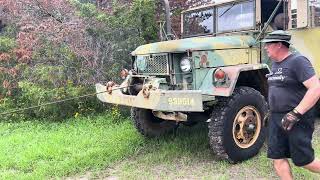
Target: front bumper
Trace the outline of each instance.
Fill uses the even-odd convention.
[[[143,96],[142,90],[139,92],[137,96],[127,95],[122,93],[120,88],[114,87],[110,95],[106,90],[106,86],[98,83],[96,86],[96,90],[98,99],[103,102],[128,106],[154,110],[155,111],[178,112],[203,112],[203,106],[202,95],[200,90],[159,90],[161,89],[154,90],[150,90],[150,94],[147,98]]]

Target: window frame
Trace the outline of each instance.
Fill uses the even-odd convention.
[[[216,12],[215,16],[216,20],[215,21],[216,23],[215,28],[216,26],[215,33],[218,34],[234,32],[239,32],[247,30],[255,30],[256,28],[256,14],[257,16],[256,7],[256,1],[254,0],[242,0],[244,1],[240,1],[236,2],[237,1],[226,3],[227,4],[222,4],[215,7],[216,10],[214,11]],[[238,5],[243,3],[247,3],[248,2],[252,2],[253,4],[252,10],[253,12],[253,25],[252,27],[235,29],[232,30],[218,31],[218,20],[219,16],[218,11],[219,8],[231,5],[231,7],[233,3],[237,3],[234,5]]]

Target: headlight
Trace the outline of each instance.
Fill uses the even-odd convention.
[[[191,64],[190,60],[186,57],[184,58],[180,61],[180,67],[183,72],[190,72],[191,68]]]

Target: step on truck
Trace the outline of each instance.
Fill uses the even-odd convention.
[[[269,32],[281,29],[292,33],[292,44],[291,51],[299,51],[308,57],[312,62],[318,75],[320,68],[320,0],[225,0],[181,12],[181,29],[182,39],[177,39],[172,35],[171,28],[169,4],[167,0],[163,0],[166,8],[166,29],[163,41],[140,46],[132,52],[132,70],[121,69],[122,83],[109,82],[105,84],[96,84],[97,97],[103,102],[122,105],[131,107],[131,116],[137,131],[147,137],[157,137],[172,132],[180,124],[191,125],[203,121],[208,123],[209,144],[216,156],[234,163],[245,160],[257,154],[265,141],[268,109],[266,99],[268,92],[266,76],[269,72],[270,59],[266,55],[260,40]]]

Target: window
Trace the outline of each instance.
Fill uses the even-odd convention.
[[[320,0],[309,0],[309,12],[311,27],[316,27],[320,26]]]
[[[297,28],[297,9],[291,9],[291,23],[292,23],[291,27],[293,28]]]
[[[247,2],[237,3],[235,2],[231,4],[224,6],[218,7],[217,12],[217,32],[221,32],[232,31],[243,29],[250,29],[254,28],[254,21],[255,17],[254,8],[254,1],[245,1]]]
[[[306,27],[308,24],[308,13],[307,6],[308,0],[291,0],[290,4],[288,8],[291,9],[287,12],[289,12],[290,21],[289,22],[289,27],[290,29]]]
[[[203,9],[205,10],[198,11],[194,11],[188,12],[184,14],[184,26],[183,28],[184,32],[184,36],[192,36],[202,34],[207,34],[211,33],[211,35],[214,31],[214,26],[213,28],[214,21],[213,17],[214,11],[213,9]]]
[[[291,3],[291,28],[297,28],[297,0],[292,0]]]

